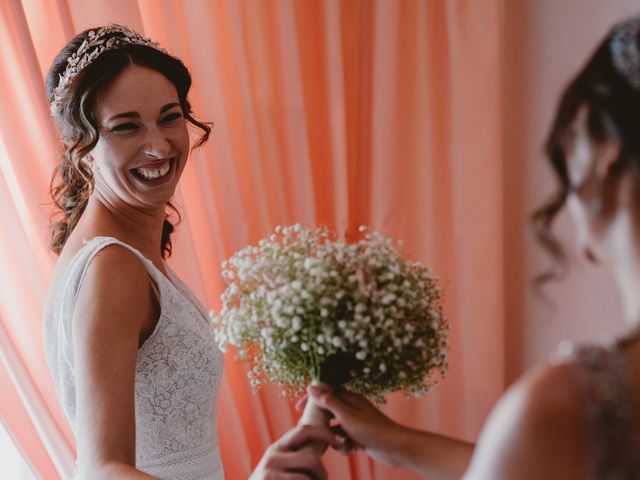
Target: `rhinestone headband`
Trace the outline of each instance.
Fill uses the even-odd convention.
[[[162,52],[167,53],[159,44],[122,25],[111,24],[88,32],[87,37],[77,50],[67,60],[68,64],[63,74],[59,75],[59,82],[54,91],[51,103],[51,111],[54,116],[61,111],[62,98],[67,87],[78,74],[83,69],[90,64],[105,51],[122,48],[130,44],[144,45],[153,48]]]
[[[640,17],[637,17],[629,21],[616,26],[611,36],[610,47],[613,64],[616,69],[629,83],[635,89],[640,90]]]

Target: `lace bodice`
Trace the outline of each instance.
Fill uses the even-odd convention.
[[[576,384],[581,402],[581,406],[589,434],[589,480],[631,480],[640,478],[640,433],[637,429],[634,400],[632,394],[632,379],[630,369],[616,342],[608,345],[588,345],[569,350],[564,356],[565,361],[570,361],[574,368]]]
[[[145,266],[159,291],[161,313],[154,331],[138,351],[135,382],[136,468],[161,478],[176,480],[223,479],[224,475],[219,453],[217,431],[217,396],[223,369],[223,357],[216,344],[204,309],[187,287],[169,270],[169,279],[137,250],[111,237],[96,237],[85,244],[71,260],[59,283],[58,291],[52,292],[44,321],[45,353],[63,409],[75,432],[75,384],[72,333],[72,318],[77,294],[88,265],[97,252],[109,245],[119,245],[131,251]]]

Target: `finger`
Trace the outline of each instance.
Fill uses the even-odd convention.
[[[301,449],[293,452],[281,452],[276,456],[272,457],[274,461],[269,463],[269,469],[274,471],[281,472],[304,474],[314,479],[327,479],[327,474],[326,469],[322,463],[319,455],[312,449]]]
[[[336,435],[349,439],[349,437],[348,433],[344,430],[342,426],[338,425],[334,425],[330,427],[330,430]]]
[[[303,412],[305,407],[308,400],[308,396],[309,395],[305,394],[296,402],[295,407],[296,411],[301,412]]]
[[[349,454],[365,447],[355,441],[343,430],[341,426],[337,425],[332,427],[331,426],[331,430],[339,437],[344,439],[344,444],[335,450],[341,453],[345,454]]]
[[[296,450],[309,443],[318,443],[332,446],[334,448],[339,448],[345,441],[326,428],[307,425],[300,425],[288,431],[277,443],[278,450],[289,451]]]
[[[270,480],[313,480],[311,476],[301,473],[292,473],[287,472],[283,473],[278,473],[272,474],[266,477]]]
[[[341,418],[348,414],[348,411],[350,407],[330,392],[321,389],[311,385],[309,391],[315,403],[321,408],[329,412],[341,423]]]
[[[360,408],[367,406],[374,406],[367,399],[362,396],[355,393],[349,391],[343,388],[342,388],[334,392],[336,396],[345,403],[353,407]]]

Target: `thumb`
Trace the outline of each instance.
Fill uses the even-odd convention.
[[[309,393],[315,403],[321,408],[330,412],[339,421],[344,417],[349,415],[349,407],[345,404],[337,397],[330,392],[312,385],[309,389]]]

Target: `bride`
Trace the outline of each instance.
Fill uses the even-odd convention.
[[[44,315],[44,338],[46,355],[60,401],[77,439],[77,478],[166,479],[223,479],[224,475],[219,452],[216,416],[218,391],[223,370],[223,358],[216,345],[204,308],[185,284],[169,269],[164,259],[171,253],[172,224],[166,212],[191,150],[187,122],[203,132],[193,149],[207,141],[211,127],[193,117],[187,96],[192,83],[185,65],[152,41],[120,25],[111,25],[81,32],[62,49],[52,65],[46,80],[52,115],[60,131],[64,153],[53,177],[51,192],[60,217],[53,225],[51,248],[59,257],[49,290]],[[327,476],[316,452],[298,448],[311,440],[339,446],[331,431],[301,426],[289,432],[267,450],[252,478],[276,478],[296,472],[319,478]]]

